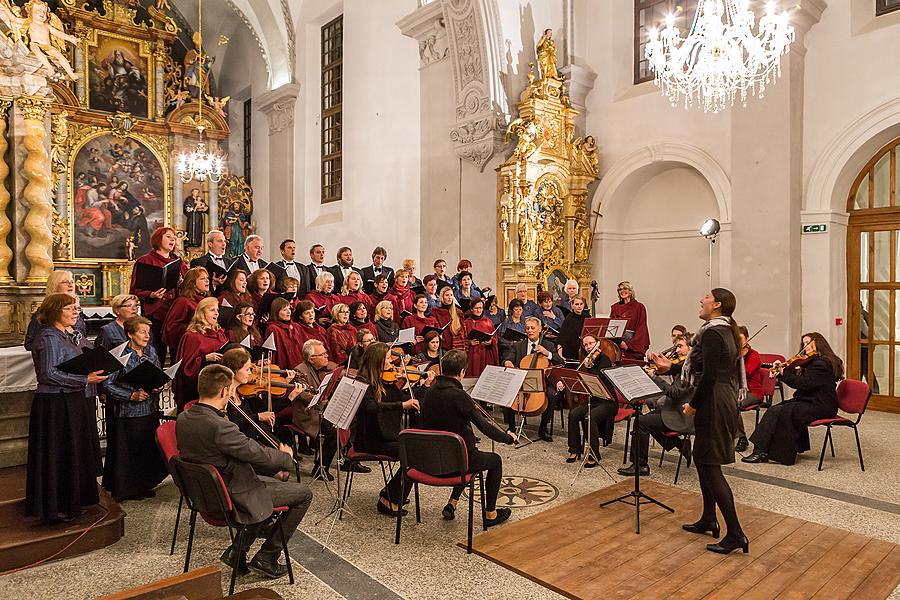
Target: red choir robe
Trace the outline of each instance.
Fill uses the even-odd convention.
[[[197,379],[200,371],[206,364],[205,358],[207,354],[219,351],[229,340],[225,331],[220,328],[208,328],[202,333],[191,331],[186,331],[179,342],[175,359],[182,361],[178,372],[173,383],[173,389],[179,413],[186,403],[199,398],[197,387]]]
[[[442,349],[445,351],[449,350],[453,347],[452,342],[452,338],[449,332],[450,328],[448,325],[452,320],[449,309],[440,307],[432,309],[432,318],[436,320],[437,325],[436,326],[440,328],[447,326],[442,336]]]
[[[240,294],[228,290],[223,292],[218,297],[221,306],[227,300],[231,307],[235,307],[240,303],[246,303],[252,305],[254,305],[252,296],[247,292]],[[254,306],[254,313],[257,310]]]
[[[422,331],[426,326],[437,327],[437,320],[433,317],[419,317],[415,314],[404,318],[401,325],[401,329],[414,328],[416,336],[422,336]],[[414,344],[413,354],[419,354],[425,351],[426,347],[426,343],[424,342]]]
[[[413,301],[415,296],[408,286],[404,287],[399,286],[399,282],[395,282],[389,293],[385,296],[385,300],[390,301],[393,307],[393,319],[396,323],[400,324],[403,318],[401,313],[405,311],[413,314]]]
[[[623,358],[642,360],[650,345],[650,338],[647,323],[647,316],[645,306],[634,299],[627,303],[618,302],[612,305],[610,311],[610,319],[627,319],[626,329],[634,332],[633,337],[626,342],[627,348],[622,351]]]
[[[150,294],[157,290],[144,290],[136,287],[136,277],[137,269],[133,270],[129,293],[137,296],[141,303],[141,315],[156,321],[163,322],[176,297],[176,289],[170,290],[161,298],[151,298]],[[185,275],[188,269],[188,264],[177,256],[163,257],[154,250],[137,259],[134,263],[142,263],[162,267],[176,259],[181,260],[180,271],[181,278]]]
[[[361,323],[351,319],[350,324],[358,331],[362,329],[366,329],[370,331],[377,340],[377,330],[374,324],[369,320]]]
[[[248,334],[236,328],[227,331],[228,335],[230,341],[239,344],[245,339]],[[249,333],[251,339],[250,340],[251,347],[261,346],[264,340],[262,339],[258,329],[254,328]]]
[[[292,321],[285,322],[277,320],[269,322],[265,335],[266,339],[270,334],[274,335],[275,349],[272,361],[282,369],[293,369],[303,362],[302,351],[302,343],[300,339],[300,325]]]
[[[301,350],[305,342],[310,339],[320,340],[327,350],[329,346],[327,335],[327,330],[319,325],[315,323],[311,326],[300,323],[298,325],[299,332],[296,335]],[[299,364],[303,363],[302,355],[301,353],[301,359]],[[296,365],[289,367],[283,367],[293,369]]]
[[[498,342],[497,335],[493,335],[490,345],[471,345],[471,341],[469,341],[468,356],[468,363],[466,371],[467,377],[479,377],[484,370],[484,367],[488,365],[499,365],[498,350]],[[466,334],[472,330],[477,330],[489,334],[493,332],[495,328],[493,324],[489,318],[483,316],[479,319],[466,319],[465,323]]]
[[[162,335],[162,339],[170,349],[177,349],[180,339],[186,331],[188,325],[195,314],[198,303],[205,296],[199,295],[193,295],[191,296],[181,296],[177,297],[169,310],[163,323]]]
[[[374,315],[374,307],[375,303],[373,298],[367,294],[361,291],[351,292],[347,294],[339,296],[339,302],[345,304],[349,307],[354,302],[360,302],[366,306],[369,316]]]
[[[327,294],[321,291],[313,290],[306,295],[305,299],[311,301],[316,309],[317,313],[317,321],[321,326],[324,321],[326,325],[331,324],[331,311],[335,304],[340,303],[340,296],[336,294]],[[322,321],[319,321],[319,309],[324,306],[325,308],[321,313]],[[299,315],[295,315],[295,318],[299,319]]]
[[[349,354],[356,342],[356,337],[357,329],[351,324],[340,325],[335,323],[331,325],[326,332],[326,337],[328,342],[326,346],[329,352],[329,359],[339,365],[347,363]]]

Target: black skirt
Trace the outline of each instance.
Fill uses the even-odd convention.
[[[26,514],[46,520],[54,520],[60,517],[77,517],[84,507],[98,503],[99,496],[96,478],[101,474],[100,449],[95,410],[95,398],[85,398],[84,392],[66,393],[35,393],[30,416],[26,490]]]
[[[107,449],[102,481],[103,487],[117,499],[143,496],[159,484],[167,475],[165,463],[155,441],[155,432],[159,424],[157,413],[143,417],[119,418],[108,418],[107,423]]]

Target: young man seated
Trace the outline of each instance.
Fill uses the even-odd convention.
[[[283,577],[287,572],[287,566],[279,563],[278,559],[283,550],[277,526],[283,528],[285,540],[289,540],[311,504],[312,492],[306,485],[289,481],[289,474],[294,471],[293,455],[290,447],[282,443],[278,449],[263,446],[245,436],[235,424],[225,418],[228,401],[233,395],[233,372],[223,365],[209,365],[201,370],[198,377],[199,401],[187,411],[179,414],[176,425],[176,437],[181,458],[186,461],[209,464],[218,469],[234,504],[237,522],[245,528],[243,548],[236,550],[233,545],[226,549],[221,558],[230,567],[238,557],[238,572],[243,575],[248,572],[248,567],[269,578]],[[268,536],[254,557],[248,564],[247,553],[257,534]],[[276,505],[290,507],[275,522],[271,519]]]

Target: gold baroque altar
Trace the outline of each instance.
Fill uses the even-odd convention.
[[[584,296],[591,280],[590,256],[593,238],[592,220],[589,211],[588,186],[598,180],[599,164],[596,145],[592,136],[575,137],[574,122],[577,112],[571,106],[556,66],[555,48],[548,29],[537,45],[537,56],[542,78],[537,79],[531,62],[528,87],[522,92],[518,106],[519,115],[507,128],[507,140],[514,134],[518,139],[511,158],[497,168],[498,266],[499,293],[506,303],[513,298],[518,283],[528,284],[530,296],[545,289],[558,298],[567,279],[577,279]]]

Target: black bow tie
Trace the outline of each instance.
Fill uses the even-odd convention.
[[[294,262],[285,262],[285,267],[292,266],[296,265],[295,264]]]

